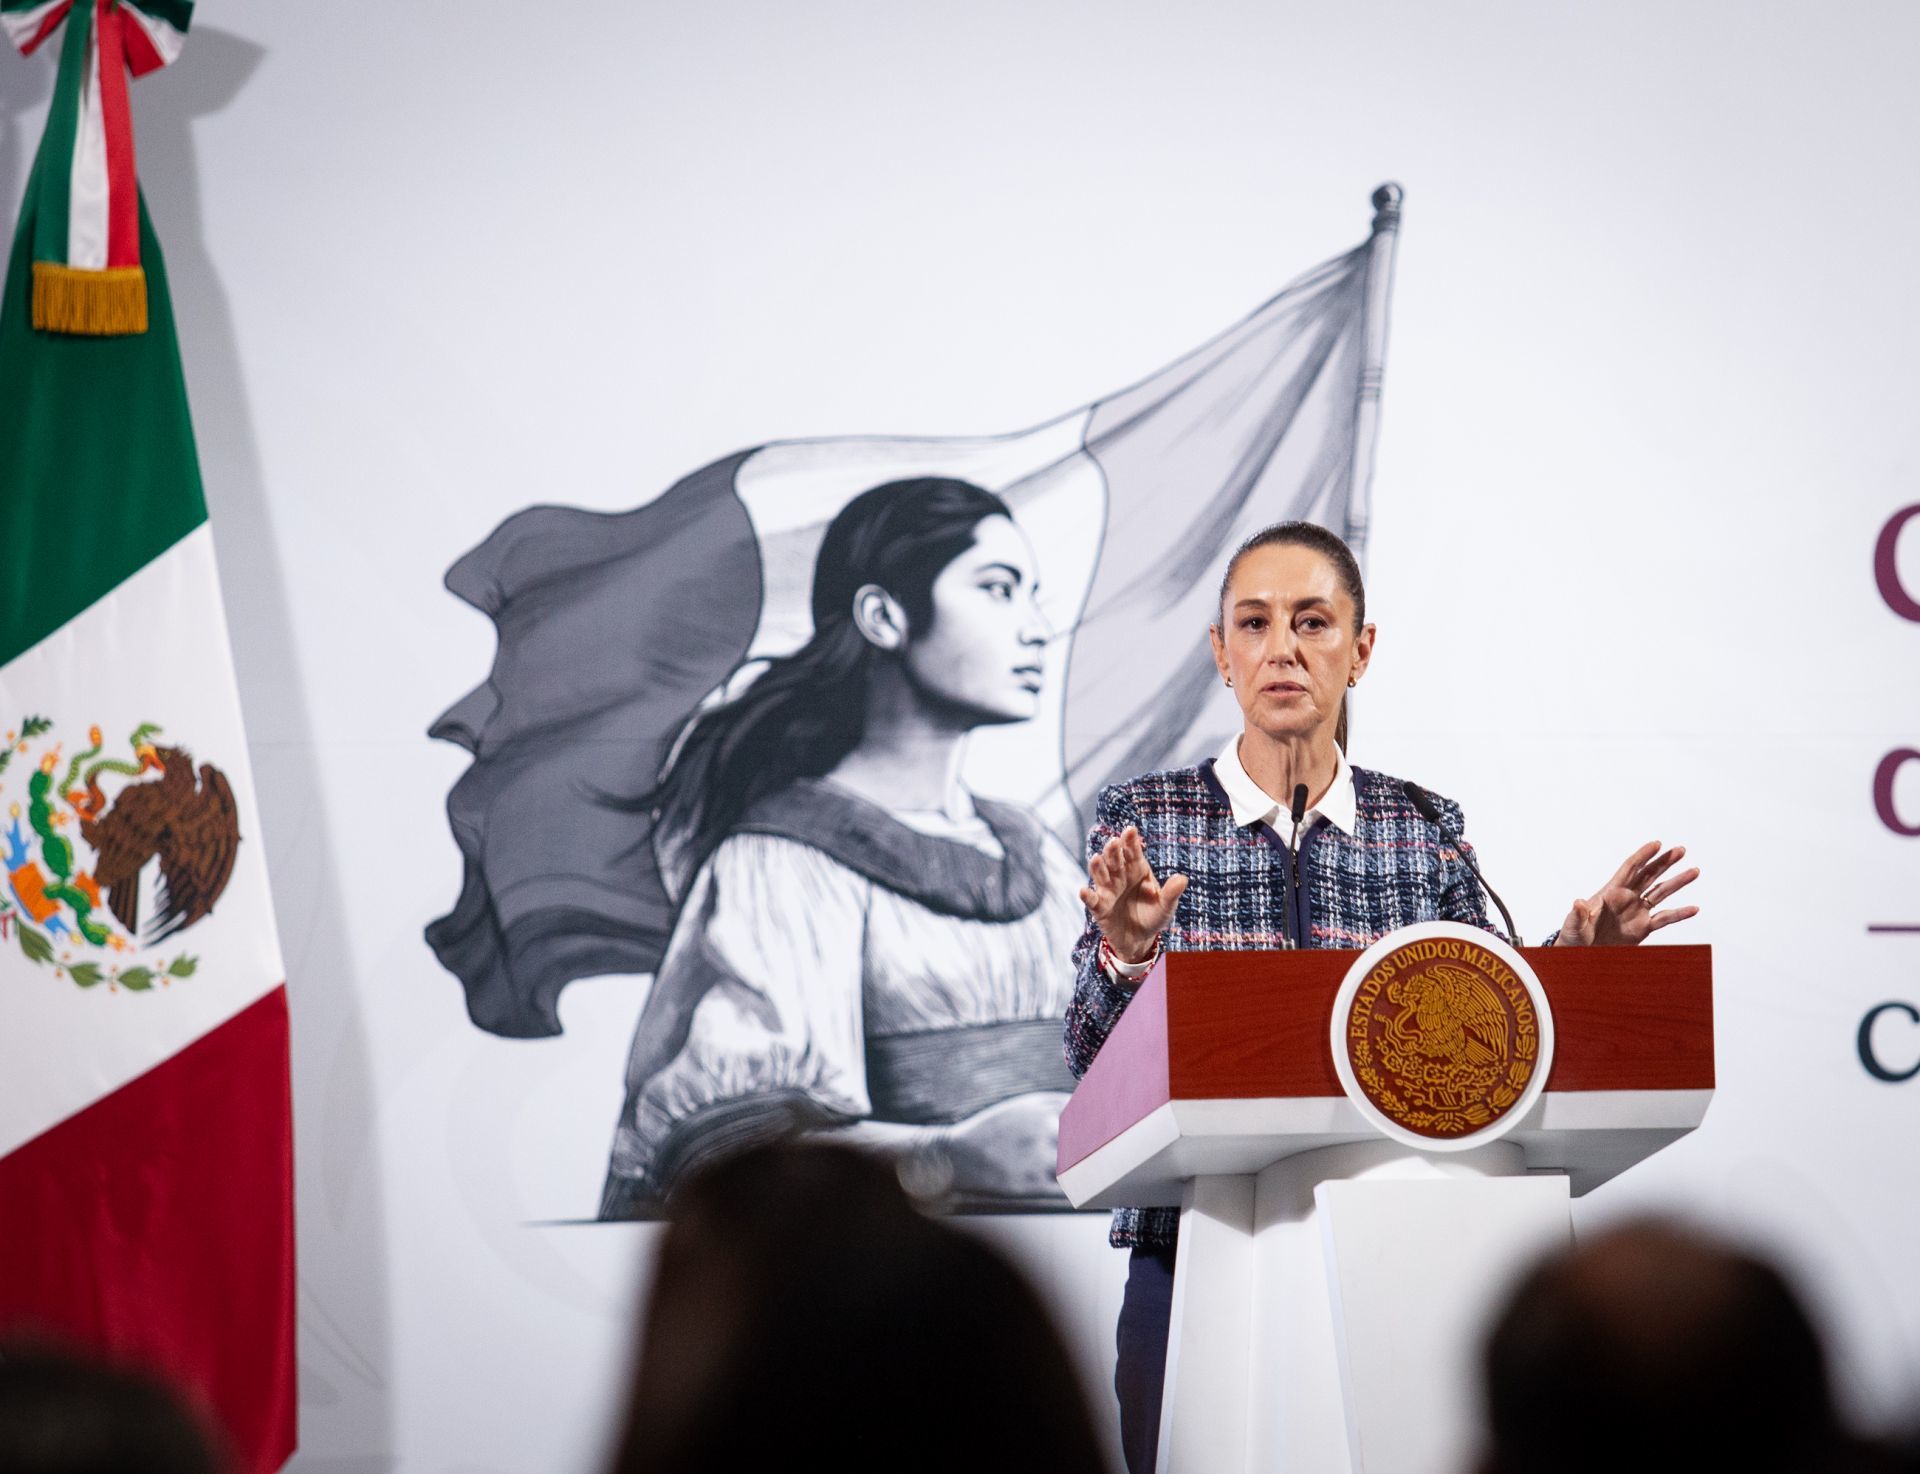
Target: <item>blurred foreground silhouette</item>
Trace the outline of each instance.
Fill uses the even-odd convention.
[[[1029,1284],[994,1249],[916,1210],[890,1167],[848,1147],[817,1142],[768,1146],[723,1161],[672,1195],[628,1407],[612,1458],[612,1474],[681,1474],[722,1469],[826,1468],[853,1474],[868,1470],[1044,1470],[1051,1474],[1103,1474],[1106,1468],[1083,1395],[1056,1329]]]

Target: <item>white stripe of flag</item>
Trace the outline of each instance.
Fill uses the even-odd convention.
[[[101,55],[96,33],[90,32],[85,76],[83,81],[79,122],[71,165],[67,264],[75,268],[98,270],[107,267],[109,194],[100,75]]]
[[[0,1158],[161,1063],[279,986],[285,976],[273,916],[255,796],[210,528],[204,524],[0,670],[0,725],[32,712],[54,719],[57,729],[0,775],[0,839],[27,819],[12,816],[47,742],[59,740],[66,756],[80,749],[92,723],[121,751],[135,726],[151,722],[161,728],[158,741],[190,752],[196,765],[210,763],[226,776],[237,807],[240,845],[230,878],[211,913],[156,951],[140,949],[101,959],[153,967],[183,951],[199,959],[193,976],[144,994],[81,986],[23,958],[16,932],[0,951]],[[141,882],[149,916],[157,904],[149,876]],[[8,881],[0,866],[0,894]]]

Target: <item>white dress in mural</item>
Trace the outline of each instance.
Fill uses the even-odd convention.
[[[894,815],[825,780],[808,780],[757,807],[701,868],[691,886],[635,1037],[601,1216],[646,1214],[678,1175],[762,1135],[798,1128],[830,1129],[868,1120],[922,1126],[954,1124],[1016,1095],[1071,1089],[1061,1052],[1061,1020],[1072,991],[1070,953],[1082,923],[1079,868],[1064,845],[1023,808],[976,799],[977,818],[956,824],[939,815]],[[1036,1167],[1050,1175],[1050,1163],[1009,1164],[1008,1180],[982,1197],[1030,1207]]]

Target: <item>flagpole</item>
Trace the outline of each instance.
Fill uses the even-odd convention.
[[[1398,183],[1388,182],[1376,188],[1371,197],[1375,212],[1369,241],[1363,302],[1363,363],[1353,422],[1353,446],[1348,500],[1346,539],[1364,568],[1370,521],[1370,499],[1374,454],[1378,431],[1392,277],[1404,191]]]

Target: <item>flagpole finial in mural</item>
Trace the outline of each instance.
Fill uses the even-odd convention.
[[[1403,187],[1396,182],[1389,181],[1382,184],[1373,191],[1371,201],[1376,211],[1373,228],[1376,232],[1394,230],[1399,226],[1404,193]]]
[[[77,335],[112,336],[146,333],[148,326],[147,280],[141,257],[138,187],[128,82],[175,60],[190,22],[193,0],[0,0],[0,24],[18,50],[29,56],[64,26],[57,83],[23,212],[33,215],[32,325],[36,330]]]

